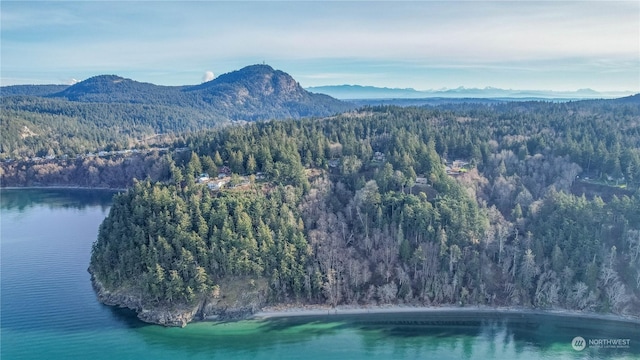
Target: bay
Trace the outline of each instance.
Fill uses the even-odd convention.
[[[330,358],[359,359],[410,359],[425,358],[448,359],[594,359],[607,358],[640,359],[640,323],[588,318],[577,316],[487,311],[450,311],[353,315],[303,316],[223,323],[203,322],[190,324],[185,328],[165,328],[140,322],[131,311],[102,305],[96,300],[87,271],[92,243],[96,238],[99,226],[108,212],[113,192],[90,190],[59,190],[22,189],[0,191],[0,358],[5,359],[173,359],[177,358],[202,359],[325,359]],[[629,346],[620,348],[590,345],[580,352],[572,349],[571,342],[578,335],[588,340],[629,339]]]

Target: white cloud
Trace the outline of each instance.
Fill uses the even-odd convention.
[[[210,81],[214,79],[215,77],[214,73],[211,71],[207,71],[203,74],[202,79],[202,83]]]

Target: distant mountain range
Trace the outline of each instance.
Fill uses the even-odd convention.
[[[616,98],[631,95],[631,92],[598,92],[591,89],[582,89],[575,91],[518,90],[494,88],[492,87],[480,88],[470,88],[460,87],[453,89],[447,89],[420,91],[410,88],[394,88],[352,85],[331,85],[327,86],[309,87],[305,89],[311,92],[325,94],[342,100],[365,99],[409,99],[432,98],[457,98],[494,99],[583,99]]]
[[[210,129],[229,122],[328,116],[353,109],[356,105],[338,100],[327,95],[310,93],[302,88],[290,75],[266,65],[253,65],[221,76],[211,81],[195,86],[160,86],[112,75],[96,76],[70,86],[58,85],[35,85],[0,87],[0,131],[2,138],[0,145],[0,157],[19,158],[42,157],[52,155],[77,154],[106,149],[125,149],[146,139],[154,139],[158,134],[168,135]]]
[[[0,93],[3,98],[20,95],[62,99],[74,102],[110,104],[139,104],[186,108],[202,111],[213,117],[230,120],[245,120],[250,121],[277,118],[294,118],[331,115],[348,109],[353,106],[326,95],[310,93],[304,89],[288,74],[266,65],[252,65],[230,73],[222,75],[215,79],[196,86],[162,86],[141,82],[112,75],[102,75],[93,77],[70,86],[54,85],[26,85],[2,87]]]

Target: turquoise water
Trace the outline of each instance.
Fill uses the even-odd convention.
[[[213,359],[447,359],[561,359],[640,358],[640,324],[559,316],[485,313],[370,314],[366,316],[346,316],[304,317],[230,323],[193,323],[182,329],[143,324],[129,311],[101,305],[96,300],[87,271],[92,243],[96,238],[98,226],[108,211],[112,193],[82,190],[4,190],[0,194],[0,322],[0,358],[5,359]],[[579,353],[570,346],[575,335],[590,339],[630,339],[630,347],[622,349],[588,347]]]

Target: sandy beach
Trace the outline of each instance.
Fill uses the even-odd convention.
[[[586,318],[626,322],[640,324],[640,317],[636,317],[628,315],[606,314],[560,309],[537,309],[510,307],[491,307],[471,306],[465,307],[447,306],[437,307],[415,306],[371,306],[367,307],[342,305],[336,307],[322,306],[298,306],[276,307],[265,307],[260,311],[253,314],[252,319],[261,320],[275,318],[316,316],[359,315],[365,316],[368,314],[397,314],[418,313],[422,314],[431,313],[437,314],[446,313],[459,313],[477,314],[481,313],[492,314],[503,314],[507,315],[520,314],[544,315]]]

